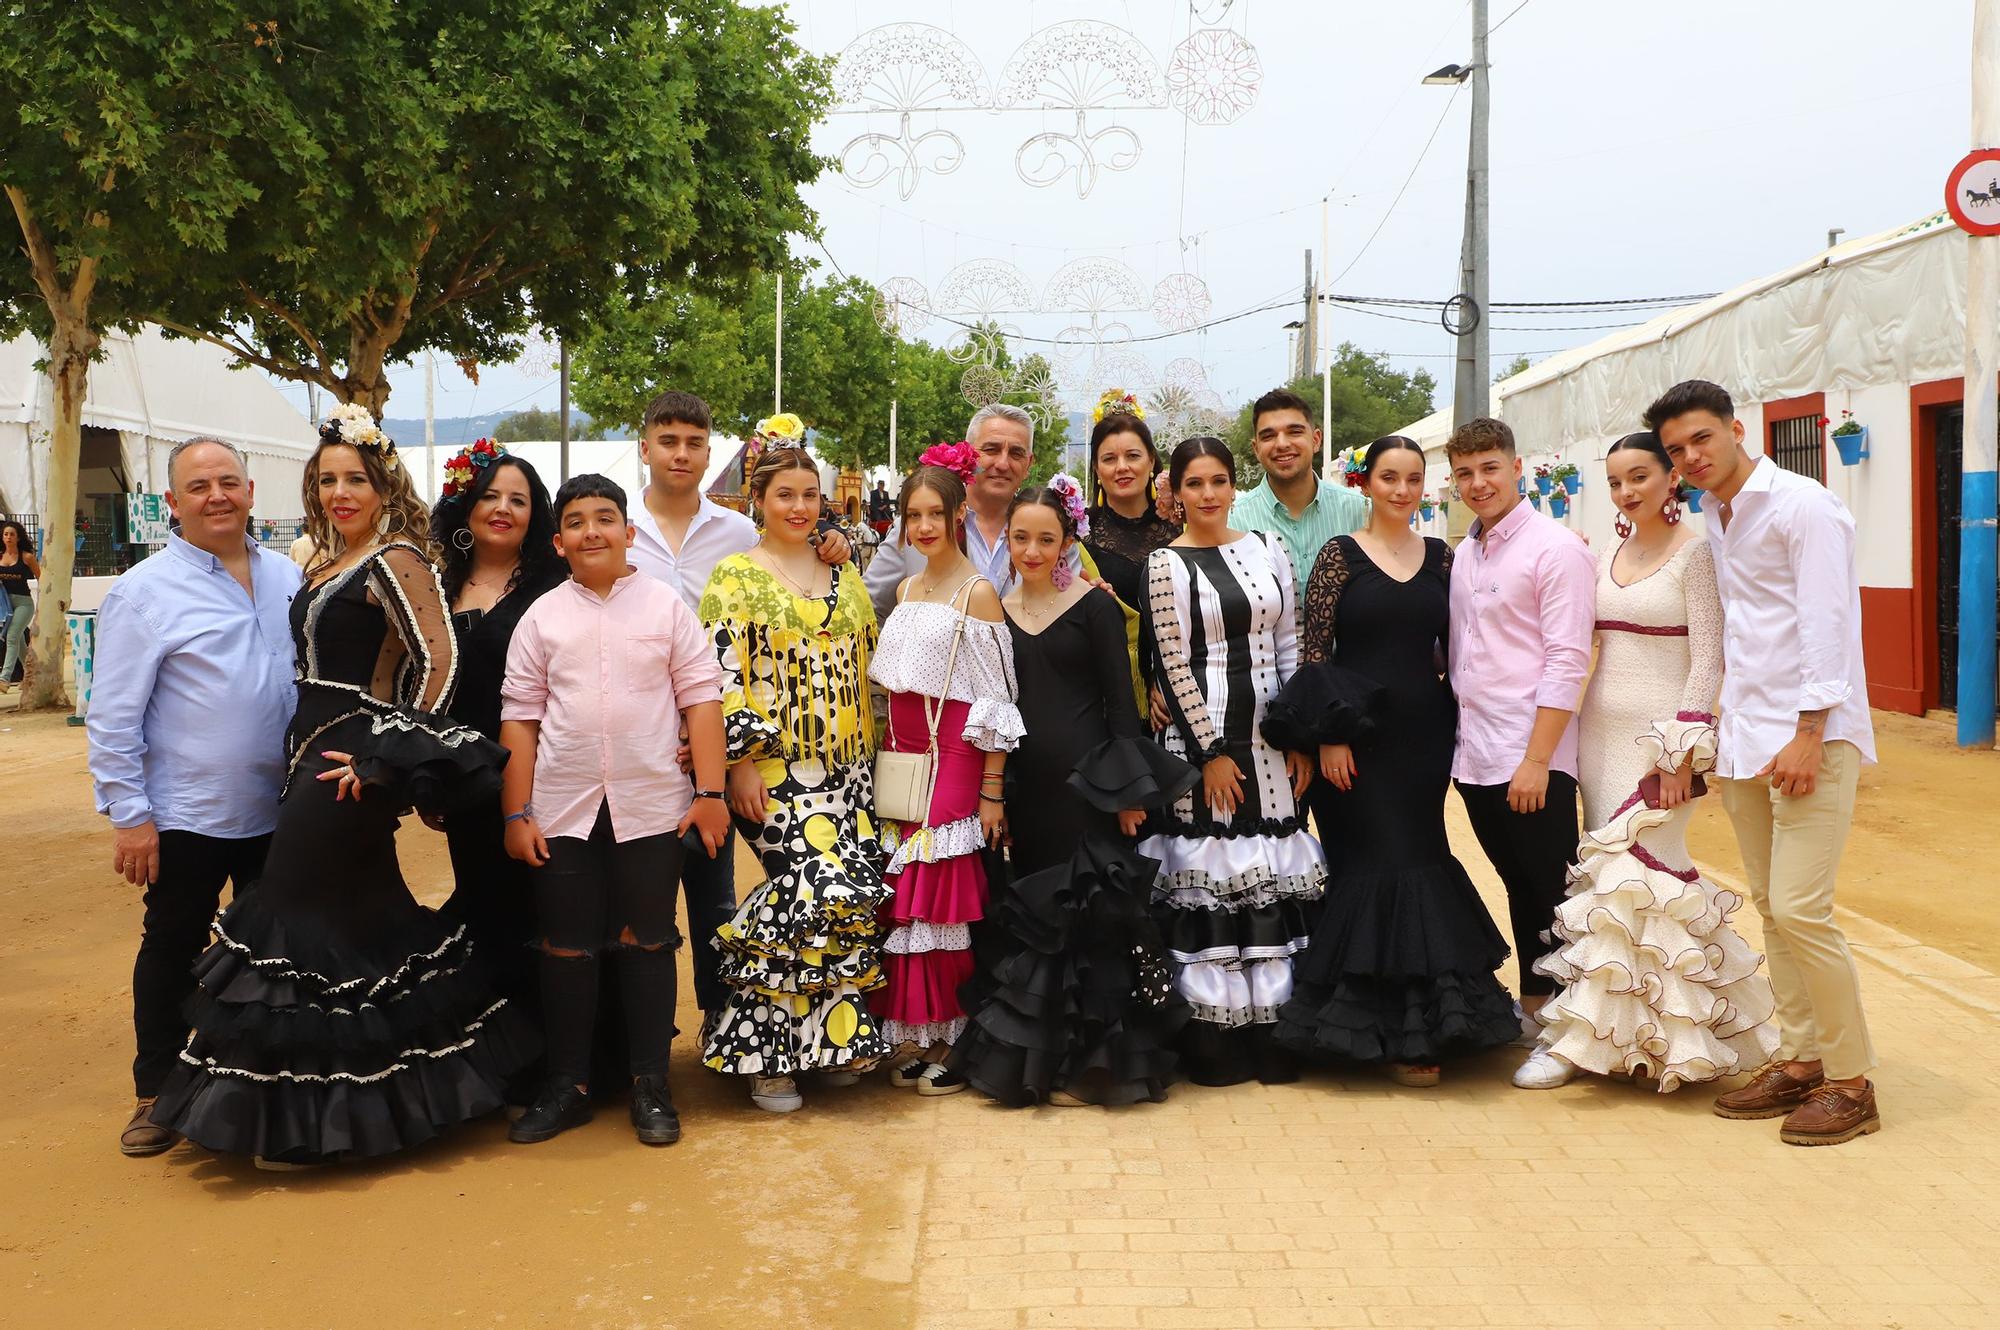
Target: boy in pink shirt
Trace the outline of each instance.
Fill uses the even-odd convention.
[[[730,830],[723,788],[725,750],[719,667],[698,621],[675,591],[631,567],[626,558],[633,535],[622,488],[602,475],[585,474],[566,481],[555,496],[556,542],[573,575],[526,610],[512,639],[502,697],[501,742],[512,754],[503,776],[502,806],[508,854],[534,867],[549,1081],[508,1135],[519,1144],[546,1140],[592,1117],[588,1084],[601,952],[614,954],[628,1029],[632,1123],[642,1143],[671,1144],[681,1135],[667,1080],[676,991],[675,894],[685,852],[717,853]],[[677,737],[684,721],[692,758],[693,786],[676,761]]]
[[[1572,531],[1529,506],[1520,494],[1521,465],[1510,426],[1494,418],[1476,418],[1456,427],[1445,446],[1454,484],[1477,519],[1453,554],[1449,602],[1448,674],[1460,707],[1452,773],[1476,837],[1505,886],[1519,972],[1524,1044],[1532,1044],[1540,1026],[1533,1018],[1556,986],[1533,965],[1550,947],[1540,939],[1553,922],[1578,842],[1576,719],[1588,669],[1594,628],[1596,566],[1587,546]]]

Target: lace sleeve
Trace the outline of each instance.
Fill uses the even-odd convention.
[[[372,562],[368,576],[371,597],[382,606],[395,632],[393,641],[386,640],[375,678],[377,696],[394,704],[432,713],[445,711],[456,681],[457,647],[440,581],[433,566],[412,546],[396,543],[385,548]]]
[[[1186,576],[1178,556],[1164,547],[1147,556],[1148,613],[1159,666],[1158,675],[1170,712],[1193,751],[1206,761],[1224,750],[1223,739],[1210,716],[1190,664],[1183,625],[1186,616],[1193,612]]]
[[[1315,561],[1304,592],[1301,658],[1303,664],[1317,664],[1331,660],[1334,653],[1337,604],[1349,574],[1343,538],[1335,537],[1324,545]]]

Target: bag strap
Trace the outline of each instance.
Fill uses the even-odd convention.
[[[924,700],[929,742],[929,752],[936,754],[938,733],[955,666],[956,658],[968,615],[966,611],[960,610],[955,627],[946,670],[934,713],[931,706],[933,699],[926,696]],[[975,573],[955,590],[948,604],[957,611],[959,597],[982,578]],[[969,610],[969,595],[966,604]]]

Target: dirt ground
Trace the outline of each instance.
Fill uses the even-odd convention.
[[[54,717],[0,713],[0,1003],[10,1033],[0,1057],[0,1324],[27,1327],[331,1326],[907,1327],[924,1312],[924,1270],[916,1265],[926,1169],[942,1167],[927,1122],[958,1113],[960,1101],[920,1101],[878,1083],[809,1094],[809,1111],[778,1119],[753,1110],[735,1083],[698,1070],[691,1039],[678,1040],[673,1077],[688,1136],[675,1148],[649,1151],[632,1142],[619,1105],[602,1110],[595,1126],[530,1149],[507,1145],[501,1122],[478,1123],[404,1158],[302,1174],[268,1174],[185,1147],[146,1161],[120,1157],[114,1140],[130,1108],[129,972],[139,919],[137,893],[108,871],[108,826],[93,812],[81,731]],[[2000,754],[1955,750],[1948,726],[1877,713],[1884,764],[1863,776],[1860,813],[1842,872],[1842,904],[1982,966],[2000,968],[1994,920]],[[428,901],[446,894],[449,873],[442,839],[409,821],[401,837],[406,875]],[[1728,873],[1739,871],[1725,818],[1711,806],[1698,819],[1697,854]],[[1009,1138],[1035,1130],[1026,1114],[978,1117]],[[1453,833],[1469,866],[1479,859],[1453,800]],[[1030,1174],[984,1184],[1027,1188]],[[1098,1118],[1115,1140],[1124,1118]]]

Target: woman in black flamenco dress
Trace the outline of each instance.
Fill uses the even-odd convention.
[[[975,1087],[1004,1104],[1110,1105],[1164,1099],[1167,1086],[1179,1078],[1175,1042],[1189,1009],[1173,988],[1162,939],[1147,907],[1159,864],[1137,853],[1119,825],[1119,812],[1167,806],[1200,779],[1197,770],[1165,753],[1143,730],[1133,693],[1123,611],[1113,596],[1080,586],[1050,594],[1049,561],[1023,571],[1021,586],[1005,600],[1026,734],[1007,763],[1006,805],[1012,879],[996,900],[985,942],[993,955],[976,984],[981,991],[949,1064]],[[1055,491],[1028,491],[1008,519],[1074,532],[1069,512],[1038,497]]]
[[[197,963],[196,1023],[178,1068],[156,1105],[154,1121],[209,1149],[297,1165],[392,1153],[499,1108],[507,1077],[535,1053],[535,1038],[515,1009],[486,985],[465,928],[416,902],[401,875],[393,840],[402,811],[474,807],[495,793],[506,751],[442,715],[455,679],[456,649],[437,575],[419,550],[405,543],[378,546],[300,591],[290,613],[299,672],[298,707],[286,738],[291,767],[264,876],[217,917],[215,942]],[[336,784],[319,778],[346,765],[353,776]]]
[[[1279,1012],[1276,1038],[1300,1053],[1362,1063],[1386,1063],[1403,1084],[1434,1085],[1439,1060],[1508,1044],[1520,1033],[1510,996],[1494,974],[1509,950],[1448,843],[1443,814],[1454,744],[1457,706],[1444,674],[1451,554],[1444,541],[1424,537],[1421,565],[1405,581],[1382,568],[1354,536],[1339,536],[1322,548],[1306,588],[1300,670],[1267,712],[1265,737],[1279,746],[1345,745],[1352,757],[1345,781],[1327,769],[1344,849],[1306,953],[1296,962],[1294,994]],[[1404,493],[1371,475],[1371,538],[1387,549],[1418,540],[1405,524],[1420,487]],[[1406,462],[1421,482],[1422,453],[1377,445],[1369,451],[1371,470],[1387,471]],[[1340,766],[1340,755],[1321,749],[1322,767]]]

